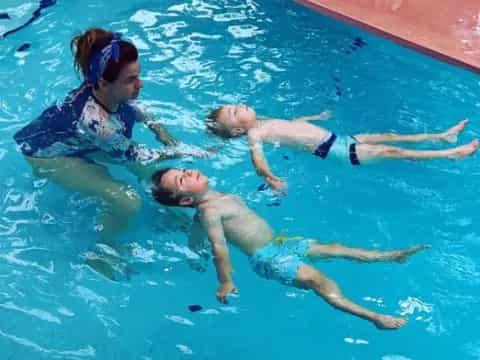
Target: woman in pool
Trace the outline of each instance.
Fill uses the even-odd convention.
[[[143,85],[139,77],[140,69],[137,48],[129,42],[122,40],[120,34],[96,28],[92,28],[73,38],[71,42],[75,69],[83,74],[84,80],[80,87],[71,91],[61,106],[55,105],[47,109],[37,118],[17,132],[14,137],[26,159],[31,165],[36,175],[49,179],[65,189],[95,196],[102,201],[103,207],[99,222],[101,230],[100,241],[111,245],[115,236],[127,227],[128,219],[138,208],[140,204],[138,195],[125,183],[114,179],[102,163],[121,163],[138,176],[144,179],[151,174],[153,165],[160,160],[188,155],[203,156],[207,153],[197,149],[173,147],[179,143],[170,135],[161,124],[149,118],[129,102],[137,98]],[[142,122],[152,130],[158,140],[169,147],[161,149],[149,149],[131,140],[133,127],[136,121]]]

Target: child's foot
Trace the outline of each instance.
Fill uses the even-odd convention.
[[[406,324],[407,320],[404,318],[397,318],[387,315],[379,315],[377,319],[373,320],[373,322],[378,329],[397,329],[401,327]]]
[[[416,245],[418,246],[413,246],[404,250],[399,250],[395,256],[394,254],[393,260],[397,262],[402,263],[408,260],[409,257],[417,252],[428,249],[432,248],[431,247],[430,245]]]
[[[442,140],[449,143],[453,143],[457,142],[458,134],[463,131],[466,125],[467,125],[469,121],[470,120],[466,119],[461,121],[460,122],[443,133],[441,137]]]
[[[468,144],[460,146],[454,149],[453,149],[453,154],[448,157],[454,159],[463,158],[472,155],[474,152],[478,150],[479,143],[478,140],[474,140]]]

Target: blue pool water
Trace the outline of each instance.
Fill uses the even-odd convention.
[[[475,324],[479,322],[480,237],[477,190],[480,171],[478,156],[461,161],[441,160],[427,163],[387,162],[356,168],[339,166],[304,153],[267,147],[266,152],[275,172],[289,181],[289,195],[279,200],[270,193],[256,191],[261,182],[252,169],[244,140],[231,141],[214,159],[170,164],[197,167],[211,176],[214,187],[240,195],[277,229],[291,235],[305,235],[355,246],[383,249],[429,242],[433,249],[415,256],[407,264],[361,264],[344,261],[321,262],[316,266],[339,283],[345,294],[357,302],[376,311],[407,316],[410,322],[398,332],[380,332],[367,322],[334,310],[314,295],[259,278],[250,270],[246,258],[233,248],[231,252],[235,280],[242,294],[225,307],[215,302],[216,279],[212,266],[203,274],[192,272],[185,262],[186,219],[157,207],[134,177],[121,168],[111,168],[115,177],[129,181],[142,195],[144,206],[121,241],[137,243],[137,255],[130,260],[137,272],[130,280],[113,284],[83,266],[82,254],[95,244],[96,201],[66,191],[34,177],[11,139],[15,131],[80,82],[73,71],[69,42],[73,34],[95,25],[122,31],[140,48],[144,84],[140,104],[157,118],[162,119],[175,136],[202,147],[221,143],[206,133],[203,120],[211,108],[224,103],[245,102],[256,108],[259,114],[288,118],[331,109],[336,116],[323,125],[342,133],[393,131],[404,132],[441,131],[467,116],[472,122],[459,140],[463,143],[479,137],[479,79],[474,74],[445,65],[327,18],[288,1],[103,1],[59,1],[28,27],[0,41],[0,184],[0,351],[2,359],[300,359],[480,359],[480,342]],[[156,143],[147,130],[137,127],[135,137],[152,146]],[[200,304],[204,310],[192,313],[187,306]],[[25,42],[31,46],[24,52],[15,51]],[[360,47],[358,37],[367,44]]]

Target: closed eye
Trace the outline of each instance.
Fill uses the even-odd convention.
[[[182,169],[182,173],[179,180],[180,185],[182,185],[184,181],[184,177],[186,173],[186,170],[184,169]]]

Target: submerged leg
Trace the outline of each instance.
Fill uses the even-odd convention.
[[[373,262],[388,261],[405,262],[409,257],[417,252],[430,248],[430,245],[420,245],[414,246],[404,249],[388,251],[367,250],[359,248],[355,248],[347,247],[341,244],[335,243],[327,243],[325,244],[313,242],[308,251],[308,256],[313,259],[318,258],[329,258],[336,257],[363,262]]]
[[[337,309],[351,314],[367,320],[373,323],[378,329],[398,329],[406,323],[406,319],[377,313],[369,310],[347,299],[341,292],[336,283],[314,268],[307,265],[303,265],[298,268],[295,286],[306,289],[311,289],[331,305]]]
[[[100,238],[100,242],[113,246],[114,242],[114,238],[128,227],[128,219],[137,211],[140,206],[140,201],[138,196],[127,184],[113,179],[106,167],[85,160],[80,158],[71,157],[43,158],[31,158],[26,158],[32,166],[36,175],[50,180],[67,190],[99,198],[102,202],[102,210],[98,222],[101,229]]]
[[[103,166],[85,160],[80,158],[68,157],[59,157],[50,159],[30,158],[27,159],[34,169],[35,174],[48,179],[67,190],[99,198],[102,202],[102,210],[98,222],[101,228],[100,241],[109,245],[113,245],[115,236],[125,230],[128,226],[128,218],[137,211],[140,205],[140,201],[137,194],[126,184],[112,178],[107,169]]]
[[[458,134],[462,132],[468,123],[467,119],[461,121],[444,132],[438,133],[409,134],[384,133],[380,134],[358,134],[354,136],[359,142],[372,144],[392,142],[405,142],[414,143],[426,141],[441,141],[449,143],[455,143],[457,140]]]
[[[154,172],[160,168],[158,163],[148,164],[143,164],[136,162],[131,161],[124,163],[125,167],[134,175],[140,180],[150,180]],[[93,160],[98,163],[105,164],[118,164],[117,160],[109,155],[103,152],[98,151],[87,155],[89,159]]]
[[[101,231],[99,235],[98,243],[106,244],[116,250],[115,239],[120,233],[126,230],[128,226],[129,218],[137,211],[140,206],[140,201],[138,195],[126,184],[113,179],[107,169],[103,166],[85,160],[80,158],[69,157],[45,158],[34,158],[28,157],[27,160],[32,166],[34,172],[37,176],[49,179],[66,190],[81,193],[90,196],[94,196],[101,200],[101,212],[98,219],[98,224]],[[92,264],[98,264],[99,258],[91,259]],[[100,271],[106,275],[109,271]],[[109,264],[102,264],[103,267]],[[87,263],[90,261],[87,257]]]
[[[104,249],[98,248],[93,251],[87,251],[84,255],[85,263],[95,271],[109,279],[114,281],[122,279],[130,279],[131,270],[128,263],[124,260],[114,251],[112,252],[111,250],[107,252]]]
[[[380,144],[372,144],[356,143],[356,151],[359,162],[377,159],[398,159],[421,160],[428,160],[440,158],[457,159],[466,157],[472,155],[478,148],[478,140],[474,140],[468,144],[447,149],[437,150],[414,150]]]

